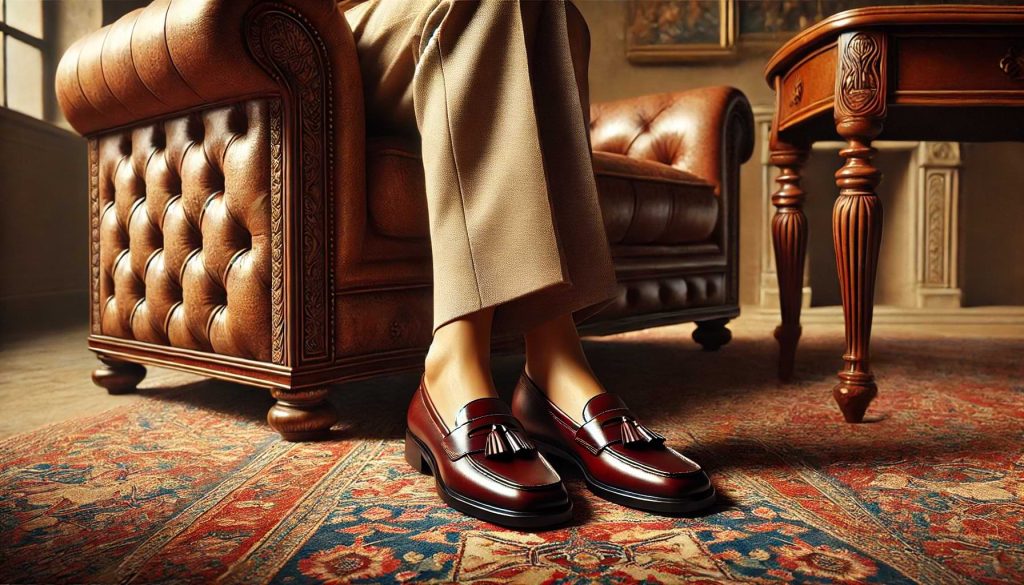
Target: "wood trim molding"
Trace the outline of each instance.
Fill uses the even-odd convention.
[[[283,164],[288,180],[283,182],[283,251],[274,251],[283,257],[284,283],[284,311],[277,302],[272,318],[275,334],[283,331],[287,341],[274,357],[291,366],[329,362],[334,359],[334,341],[333,184],[334,170],[333,85],[326,46],[312,25],[294,8],[280,3],[266,3],[255,7],[248,17],[247,41],[254,58],[283,87]],[[297,324],[292,329],[284,327],[289,321]]]
[[[90,313],[90,331],[94,334],[99,334],[101,330],[100,291],[100,218],[99,195],[99,166],[98,139],[94,137],[88,140],[89,187],[90,215],[90,281],[89,285]]]

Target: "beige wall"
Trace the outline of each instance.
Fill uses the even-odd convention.
[[[962,176],[961,227],[963,231],[961,262],[962,286],[966,305],[1024,305],[1024,143],[1003,143],[999,144],[966,144],[963,153],[965,167]]]
[[[961,279],[965,305],[1024,305],[1024,230],[1018,227],[1024,217],[1024,164],[1024,145],[981,144],[965,146],[961,206]],[[666,65],[632,65],[625,57],[625,25],[627,2],[612,0],[575,0],[591,29],[592,47],[590,70],[592,100],[597,101],[711,85],[730,85],[741,89],[755,106],[770,107],[775,100],[763,77],[763,67],[771,51],[743,49],[736,60],[706,64]],[[807,210],[811,234],[810,273],[814,305],[839,304],[830,235],[830,213],[835,190],[831,175],[840,164],[837,156],[816,151],[808,163],[806,185],[810,198]],[[761,140],[758,136],[757,149],[741,174],[741,304],[757,304],[763,230],[761,180]],[[886,216],[897,217],[902,202],[896,192],[908,179],[900,164],[906,165],[906,152],[880,155],[879,167],[887,173],[879,190],[885,204],[893,206]],[[903,273],[879,285],[880,302],[897,302],[912,275],[908,258],[901,256],[901,248],[883,249],[882,267]],[[898,241],[905,226],[895,221],[885,227],[883,247],[887,241]]]
[[[8,336],[29,328],[40,328],[72,321],[83,322],[87,319],[88,262],[87,171],[85,141],[70,133],[23,115],[0,108],[0,190],[4,210],[0,217],[0,336]]]
[[[0,338],[15,335],[25,330],[88,320],[88,270],[87,161],[85,141],[72,132],[58,128],[66,125],[51,91],[50,100],[44,109],[50,122],[44,122],[0,107],[0,196],[3,212],[0,216]],[[46,58],[47,73],[52,80],[58,58],[74,40],[101,25],[101,5],[99,0],[75,0],[47,5],[45,35],[53,44]]]

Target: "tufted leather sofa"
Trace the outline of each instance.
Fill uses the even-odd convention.
[[[416,141],[407,137],[367,135],[359,71],[351,31],[331,0],[158,0],[75,43],[62,58],[57,75],[58,99],[70,123],[88,139],[91,234],[91,347],[104,364],[92,378],[113,393],[131,391],[144,375],[143,364],[171,367],[271,389],[277,400],[267,419],[288,439],[308,439],[329,428],[337,418],[325,401],[328,384],[419,367],[431,333],[431,274],[423,170]],[[620,284],[619,299],[580,327],[585,333],[600,334],[683,321],[698,321],[695,339],[711,350],[729,341],[725,323],[737,314],[738,169],[752,151],[752,118],[746,98],[736,89],[718,87],[597,104],[592,109],[591,135],[600,200]]]

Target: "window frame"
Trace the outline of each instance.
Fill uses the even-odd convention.
[[[3,36],[0,40],[3,44],[0,56],[3,60],[2,74],[0,80],[0,107],[10,110],[8,103],[8,95],[7,78],[10,73],[9,54],[7,43],[7,38],[13,38],[30,46],[40,52],[43,62],[44,86],[41,90],[42,100],[41,106],[42,117],[29,116],[43,121],[47,121],[49,105],[47,103],[47,89],[45,85],[45,79],[50,48],[45,38],[46,30],[46,15],[47,2],[41,2],[42,16],[44,24],[43,36],[38,37],[10,25],[7,21],[7,10],[10,0],[0,1],[0,32]]]

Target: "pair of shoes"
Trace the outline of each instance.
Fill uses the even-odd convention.
[[[412,467],[435,478],[437,492],[449,506],[464,513],[495,524],[517,528],[539,528],[567,522],[572,516],[572,503],[559,475],[536,449],[506,404],[498,398],[479,398],[468,403],[456,414],[455,428],[449,429],[435,408],[422,380],[408,408],[405,458]]]
[[[405,455],[409,464],[419,471],[434,475],[438,493],[451,508],[495,524],[517,528],[541,528],[561,524],[572,518],[572,502],[560,477],[545,458],[545,454],[578,466],[589,489],[598,496],[629,507],[664,514],[690,514],[713,504],[716,492],[699,465],[665,445],[664,438],[640,424],[618,397],[608,393],[595,396],[585,405],[581,426],[552,403],[524,372],[514,392],[511,409],[498,398],[482,398],[467,403],[457,415],[455,428],[449,429],[435,409],[422,379],[408,410]]]

